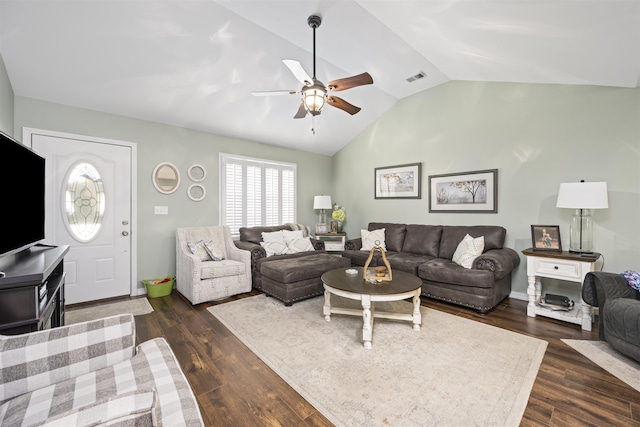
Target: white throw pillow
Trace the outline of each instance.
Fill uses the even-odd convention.
[[[459,244],[453,256],[452,260],[457,264],[469,269],[471,268],[474,260],[483,253],[484,247],[484,236],[474,238],[467,234]]]
[[[282,255],[287,253],[288,249],[287,243],[283,241],[278,242],[260,242],[261,246],[265,249],[267,258],[274,255]]]
[[[205,248],[202,239],[194,243],[192,242],[187,242],[187,245],[191,253],[198,257],[202,261],[209,261],[212,259],[208,253]]]
[[[219,244],[212,241],[208,241],[203,243],[204,248],[213,261],[220,261],[226,259],[225,255],[224,248]]]
[[[302,252],[313,251],[314,249],[309,237],[305,238],[299,238],[290,240],[286,242],[288,249],[287,253],[297,253]]]
[[[293,231],[289,230],[282,230],[282,233],[284,237],[284,242],[288,242],[295,239],[301,239],[305,236],[303,236],[303,231],[301,230],[297,230]]]
[[[285,241],[285,238],[283,233],[282,230],[278,230],[280,231],[270,232],[263,232],[261,233],[263,242],[281,242]]]
[[[385,228],[371,231],[361,229],[361,234],[362,246],[361,250],[365,250],[369,251],[377,244],[386,252],[385,237]]]

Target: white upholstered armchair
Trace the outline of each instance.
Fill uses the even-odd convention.
[[[250,252],[236,248],[227,226],[209,226],[205,227],[185,227],[176,229],[176,289],[194,305],[200,303],[219,299],[241,293],[250,292],[252,287]]]

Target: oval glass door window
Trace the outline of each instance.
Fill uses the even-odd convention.
[[[98,234],[102,226],[105,209],[105,194],[101,177],[96,168],[87,161],[78,163],[72,167],[67,175],[66,186],[64,193],[64,212],[65,222],[72,236],[80,242],[87,242],[93,240]]]

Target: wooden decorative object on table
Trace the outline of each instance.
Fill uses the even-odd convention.
[[[388,281],[392,281],[392,270],[384,251],[377,240],[374,247],[370,251],[370,253],[364,265],[363,272],[363,279],[366,281],[373,281],[377,282]],[[369,267],[375,252],[380,252],[383,260],[384,266]]]

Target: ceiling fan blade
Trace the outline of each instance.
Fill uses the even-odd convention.
[[[298,61],[294,60],[286,59],[282,59],[283,63],[288,67],[293,74],[303,85],[307,86],[311,86],[313,83],[313,79],[306,72]]]
[[[352,115],[357,113],[362,109],[347,102],[340,98],[333,96],[328,96],[326,100],[328,104],[332,106],[343,110]]]
[[[294,119],[304,118],[306,116],[307,112],[307,111],[304,105],[304,102],[301,102],[298,110],[295,116],[294,115]]]
[[[361,74],[347,78],[339,79],[329,82],[327,86],[329,90],[335,92],[344,90],[355,87],[369,84],[373,84],[373,79],[369,73],[366,72]]]
[[[256,91],[252,92],[252,95],[257,96],[264,96],[281,95],[285,95],[296,94],[299,92],[295,90],[277,90],[275,91]]]

